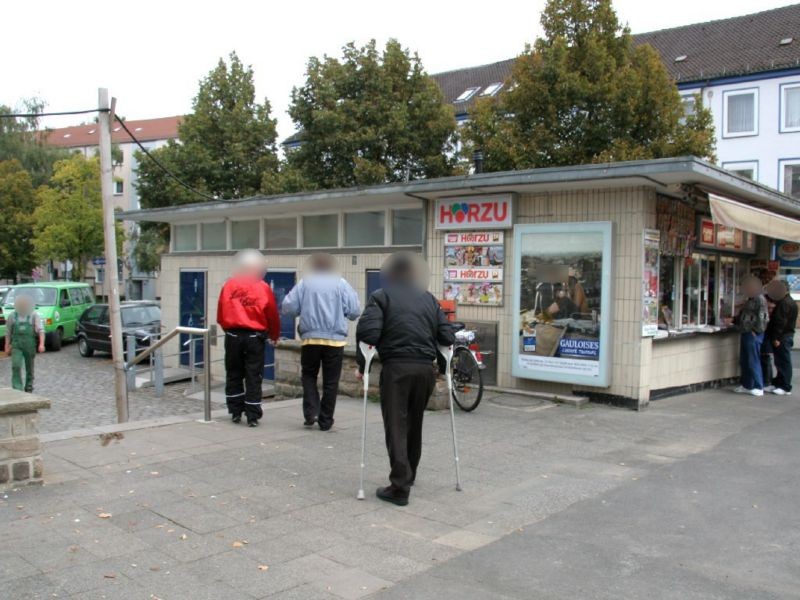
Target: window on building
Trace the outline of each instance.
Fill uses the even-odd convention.
[[[758,161],[734,161],[732,162],[726,162],[722,164],[723,168],[739,176],[753,180],[758,180]]]
[[[120,180],[115,180],[114,183],[114,195],[122,195],[124,190],[124,182]]]
[[[781,191],[788,195],[792,196],[796,198],[800,198],[800,159],[791,162],[785,161],[780,161],[780,174],[782,181],[782,187]]]
[[[503,86],[503,82],[496,82],[489,85],[481,92],[480,96],[494,96]]]
[[[201,224],[201,250],[223,250],[227,249],[227,238],[226,225],[223,221],[216,223],[205,223]]]
[[[714,295],[715,265],[716,257],[700,254],[695,254],[684,264],[683,293],[683,308],[682,325],[687,326],[703,326],[715,323],[716,319],[714,307]]]
[[[266,249],[284,249],[297,247],[297,222],[296,218],[267,218],[264,222],[264,244]]]
[[[307,248],[338,247],[338,215],[334,214],[327,215],[316,215],[304,216],[302,221],[303,231],[303,247]]]
[[[730,325],[734,316],[736,299],[739,294],[739,286],[748,259],[728,255],[695,253],[689,258],[666,256],[661,256],[659,325],[676,330],[710,326],[726,327]]]
[[[719,291],[718,305],[719,317],[719,324],[726,324],[732,321],[735,315],[736,298],[739,293],[739,282],[741,275],[741,267],[742,263],[740,259],[724,256],[720,258]]]
[[[800,83],[794,83],[792,84],[786,84],[781,87],[782,92],[781,105],[781,132],[789,132],[800,131]]]
[[[470,87],[465,90],[456,98],[455,102],[465,102],[472,98],[478,91],[481,87]]]
[[[696,112],[696,108],[697,98],[695,94],[686,94],[681,96],[681,101],[684,113],[684,119],[688,117],[693,116]]]
[[[375,212],[368,212],[346,213],[344,217],[345,219],[345,246],[383,246],[385,243],[385,211]]]
[[[173,227],[173,231],[175,239],[173,241],[173,247],[175,251],[193,251],[197,250],[197,226],[193,224],[189,225],[176,225]]]
[[[404,209],[392,211],[392,245],[418,245],[422,244],[423,233],[423,214],[422,209]]]
[[[724,136],[729,137],[735,137],[753,135],[758,135],[758,90],[750,89],[725,92],[723,101],[724,105]]]
[[[231,221],[231,249],[260,248],[260,220],[249,220],[247,221]]]

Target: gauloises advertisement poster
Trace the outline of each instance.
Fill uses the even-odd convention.
[[[608,385],[610,369],[611,279],[611,253],[612,223],[602,222],[538,225],[517,225],[514,230],[514,288],[513,297],[514,331],[518,333],[513,349],[512,373],[517,377],[603,387]]]
[[[445,234],[444,297],[448,300],[453,300],[462,305],[476,305],[499,306],[503,304],[505,251],[504,246],[504,232],[498,231],[468,232],[450,232]]]

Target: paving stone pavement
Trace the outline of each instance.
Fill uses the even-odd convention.
[[[117,423],[113,378],[113,367],[110,356],[99,353],[90,358],[81,358],[76,343],[65,343],[60,352],[48,352],[37,355],[35,363],[35,393],[52,400],[51,410],[40,412],[40,431],[45,432],[67,431]],[[151,387],[129,392],[129,409],[130,419],[135,421],[175,415],[191,414],[203,410],[201,401],[184,397],[183,393],[189,383],[175,383],[166,386],[164,398],[157,398]],[[10,360],[0,353],[0,387],[10,387],[11,374]]]
[[[448,413],[427,414],[423,460],[408,508],[380,504],[372,490],[384,483],[388,471],[378,406],[368,405],[367,500],[357,501],[361,403],[342,397],[332,432],[304,429],[298,400],[267,405],[261,428],[253,429],[221,420],[209,424],[186,422],[125,432],[123,440],[103,446],[95,435],[45,443],[45,486],[18,489],[0,497],[0,598],[250,599],[307,600],[357,599],[402,588],[401,581],[418,579],[437,566],[521,534],[528,527],[610,491],[645,480],[650,473],[708,451],[751,425],[779,416],[797,405],[789,398],[753,399],[718,390],[661,400],[642,413],[595,405],[581,410],[529,400],[525,403],[490,397],[473,414],[457,413],[464,490],[456,493]],[[502,598],[473,592],[464,598]]]

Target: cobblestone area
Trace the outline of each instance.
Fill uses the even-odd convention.
[[[64,344],[62,351],[45,353],[37,356],[35,367],[35,393],[51,400],[53,407],[40,413],[40,432],[66,431],[116,423],[116,412],[113,383],[113,369],[110,355],[98,354],[91,358],[81,358],[76,343]],[[151,387],[129,393],[129,411],[131,421],[199,412],[203,409],[201,401],[184,397],[183,392],[188,386],[188,382],[166,385],[164,398],[157,398]],[[0,387],[10,387],[11,371],[10,360],[0,353]]]

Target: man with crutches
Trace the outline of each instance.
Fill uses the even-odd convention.
[[[400,506],[408,505],[410,488],[414,483],[421,456],[423,419],[425,408],[434,389],[437,373],[434,365],[438,346],[451,346],[454,342],[454,332],[435,297],[426,290],[427,280],[414,256],[407,253],[399,253],[391,257],[384,267],[385,287],[372,294],[358,324],[357,340],[377,349],[381,362],[380,395],[386,442],[391,468],[389,486],[378,489],[376,494],[379,499]],[[364,356],[358,352],[359,371],[363,374],[365,366]]]

